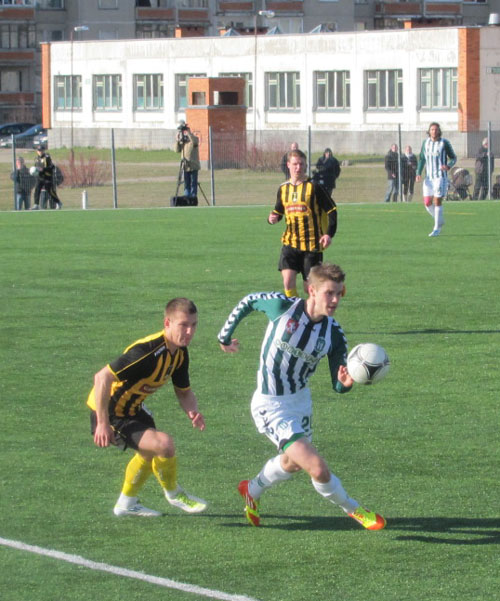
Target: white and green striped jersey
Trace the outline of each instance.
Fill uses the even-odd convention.
[[[434,141],[429,137],[422,144],[417,171],[417,175],[421,175],[425,166],[427,178],[432,179],[443,177],[447,177],[447,172],[441,169],[442,165],[446,165],[450,168],[454,166],[457,160],[456,155],[449,141],[444,138]]]
[[[331,317],[325,317],[319,322],[313,322],[305,311],[305,300],[298,298],[289,298],[278,292],[263,292],[250,294],[243,298],[233,310],[218,335],[219,342],[225,345],[230,345],[232,335],[241,320],[255,310],[263,312],[267,315],[269,322],[261,348],[260,363],[258,374],[258,389],[262,394],[278,396],[293,394],[306,387],[319,362],[324,356],[328,356],[333,389],[341,393],[348,390],[337,380],[338,366],[346,364],[347,342],[340,325]]]

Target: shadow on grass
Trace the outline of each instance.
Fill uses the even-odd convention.
[[[370,332],[350,331],[349,334],[364,335],[376,334],[395,335],[419,335],[442,334],[500,334],[500,329],[486,330],[465,330],[447,329],[429,328],[427,329],[416,330],[398,331]]]
[[[392,518],[388,517],[385,533],[396,535],[396,540],[455,545],[473,545],[500,544],[500,518],[452,518],[448,517]],[[261,529],[276,529],[288,531],[318,531],[323,530],[338,531],[363,530],[355,521],[345,517],[305,516],[296,516],[274,515],[263,515]],[[225,527],[241,527],[250,528],[242,516],[240,523],[225,523]]]

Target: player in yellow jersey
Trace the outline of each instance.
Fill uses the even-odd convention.
[[[205,430],[204,416],[198,411],[197,399],[190,386],[188,346],[193,338],[198,322],[198,312],[195,304],[187,298],[174,298],[165,307],[163,330],[157,333],[136,341],[126,349],[122,355],[95,374],[94,385],[86,402],[91,410],[91,429],[95,444],[100,447],[115,445],[123,450],[130,448],[136,452],[127,466],[121,494],[114,508],[115,516],[132,516],[153,517],[162,516],[161,512],[143,506],[138,499],[139,492],[149,477],[154,474],[161,486],[167,501],[172,505],[190,513],[202,512],[207,506],[206,502],[185,492],[177,483],[177,460],[173,435],[159,431],[150,412],[144,405],[144,400],[171,378],[179,404],[191,421],[194,428]]]
[[[287,165],[290,172],[290,178],[280,186],[275,207],[268,217],[269,224],[275,224],[285,216],[286,228],[282,236],[282,247],[279,264],[286,296],[291,297],[297,296],[296,274],[301,273],[304,283],[304,289],[307,293],[307,279],[310,269],[314,266],[321,263],[323,258],[323,250],[329,247],[337,228],[337,211],[335,203],[323,187],[306,176],[306,155],[298,149],[289,151]]]

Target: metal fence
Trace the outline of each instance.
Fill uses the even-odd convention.
[[[397,130],[380,132],[377,150],[369,154],[350,153],[347,141],[332,133],[309,130],[298,133],[280,130],[272,134],[268,132],[247,132],[241,136],[229,133],[212,135],[199,143],[209,148],[211,160],[204,161],[198,175],[198,203],[203,206],[260,205],[273,206],[278,187],[286,178],[280,167],[283,157],[293,141],[307,154],[309,175],[314,176],[317,162],[327,146],[340,161],[341,172],[332,195],[337,203],[368,202],[384,202],[389,178],[383,160],[393,143],[398,146],[398,200],[410,200],[404,190],[403,165],[406,146],[411,146],[415,155],[419,153],[425,134],[407,133]],[[183,171],[180,167],[180,156],[173,153],[173,132],[158,129],[155,149],[151,149],[151,133],[147,131],[142,139],[139,130],[134,133],[134,148],[124,148],[120,138],[120,145],[115,144],[115,131],[109,130],[108,135],[99,132],[94,145],[84,148],[76,147],[73,152],[63,148],[48,148],[53,160],[65,178],[57,190],[65,208],[84,209],[140,207],[170,207],[172,197],[184,194]],[[467,140],[455,133],[443,133],[450,140],[459,159],[450,176],[451,183],[457,171],[463,178],[462,188],[457,191],[458,184],[450,186],[449,200],[481,198],[498,199],[500,176],[496,174],[493,160],[487,161],[487,174],[477,174],[475,169],[476,157],[484,140],[488,141],[489,159],[500,156],[500,124],[466,136]],[[0,210],[18,209],[20,182],[16,181],[15,158],[22,158],[28,170],[34,164],[36,152],[31,148],[16,148],[14,139],[14,147],[0,150],[0,189]],[[359,132],[356,146],[374,147],[373,132]],[[422,193],[417,183],[414,192],[414,200]]]

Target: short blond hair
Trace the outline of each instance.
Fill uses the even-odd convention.
[[[315,266],[310,270],[307,281],[309,285],[315,286],[326,281],[331,281],[339,283],[344,283],[345,279],[345,273],[338,264],[324,263]]]

